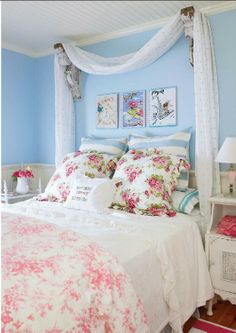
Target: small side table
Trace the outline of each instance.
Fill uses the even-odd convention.
[[[209,270],[215,294],[220,296],[224,300],[229,300],[232,304],[236,304],[236,238],[216,233],[217,225],[223,216],[228,215],[236,216],[236,197],[227,197],[220,194],[209,199],[212,205],[212,211],[210,223],[208,230],[205,236],[206,242],[206,252]],[[213,315],[212,308],[213,300],[210,300],[208,304],[208,315]]]
[[[1,201],[2,203],[11,204],[30,199],[38,195],[39,194],[35,192],[31,192],[24,194],[20,194],[13,192],[15,193],[7,193],[9,194],[2,193],[1,196]]]

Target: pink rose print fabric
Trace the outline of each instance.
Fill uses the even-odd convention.
[[[141,302],[136,295],[129,278],[115,257],[111,255],[95,243],[80,235],[57,226],[37,219],[11,214],[3,214],[2,221],[2,333],[33,333],[37,332],[52,333],[91,333],[102,332],[106,333],[125,332],[133,333],[138,332],[143,333],[148,332],[147,319]]]
[[[157,216],[164,215],[173,216],[177,213],[171,209],[171,194],[176,188],[181,171],[190,169],[189,163],[177,156],[171,155],[165,155],[156,149],[147,149],[143,150],[131,150],[122,157],[118,163],[114,177],[122,179],[118,184],[111,208],[122,210],[137,214]]]
[[[112,162],[115,167],[118,160],[119,159],[115,157],[111,159],[111,155],[101,153],[97,152],[84,152],[78,151],[67,155],[64,159],[62,164],[55,172],[51,178],[45,190],[45,193],[41,194],[37,197],[37,200],[42,201],[62,202],[66,201],[75,180],[75,174],[78,173],[93,178],[100,178],[109,177],[114,171],[111,165]]]

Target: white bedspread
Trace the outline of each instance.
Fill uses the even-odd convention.
[[[204,305],[206,301],[213,296],[213,292],[208,272],[200,234],[197,226],[189,215],[177,214],[175,218],[139,216],[107,209],[106,214],[97,214],[68,209],[57,203],[39,202],[29,200],[18,204],[2,206],[4,211],[37,217],[81,233],[91,238],[115,255],[123,265],[130,276],[137,293],[141,300],[147,313],[151,332],[159,332],[169,323],[175,332],[182,332],[182,326],[198,306]]]

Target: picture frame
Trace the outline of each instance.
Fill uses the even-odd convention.
[[[163,88],[155,88],[149,90],[148,101],[148,123],[149,127],[154,127],[177,126],[177,91],[176,87],[165,87]]]
[[[96,100],[96,128],[101,129],[106,129],[118,128],[118,94],[116,93],[107,93],[109,94],[105,94],[97,95]]]
[[[145,127],[146,125],[146,97],[145,90],[135,90],[128,92],[124,92],[120,94],[119,105],[120,105],[119,110],[119,120],[120,118],[119,126],[122,128],[136,128]]]

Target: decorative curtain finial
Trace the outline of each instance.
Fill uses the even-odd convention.
[[[81,98],[80,87],[80,70],[72,64],[66,53],[62,44],[58,43],[54,45],[55,52],[57,57],[58,57],[59,64],[64,67],[65,67],[64,72],[65,80],[71,92],[73,99],[73,100],[77,100]]]
[[[192,66],[194,66],[193,49],[194,45],[193,34],[193,23],[194,11],[194,7],[186,7],[188,8],[183,8],[181,11],[181,18],[184,25],[185,36],[189,41],[189,61]]]

